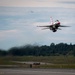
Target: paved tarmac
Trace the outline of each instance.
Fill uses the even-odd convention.
[[[5,68],[7,69],[0,69],[0,75],[75,75],[75,69],[27,69],[29,68],[25,69],[19,69],[21,68],[17,69],[18,68],[9,69]]]

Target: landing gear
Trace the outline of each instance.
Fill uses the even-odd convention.
[[[50,31],[51,29],[54,33],[55,32],[58,30],[55,28],[50,27]]]
[[[51,31],[55,32],[58,30],[54,29]]]

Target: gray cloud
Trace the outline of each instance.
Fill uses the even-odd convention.
[[[60,3],[71,4],[75,4],[75,1],[60,1]]]

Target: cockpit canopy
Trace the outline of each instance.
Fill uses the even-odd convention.
[[[59,20],[57,20],[53,23],[55,24],[59,23]]]

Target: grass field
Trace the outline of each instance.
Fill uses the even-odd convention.
[[[12,61],[26,62],[25,61],[28,62],[28,61],[30,62],[30,61],[33,61],[33,62],[44,62],[44,63],[50,63],[50,64],[45,64],[44,65],[42,64],[42,65],[33,65],[33,68],[72,68],[75,69],[75,57],[74,56],[5,56],[5,57],[0,57],[0,64],[1,66],[0,67],[2,67],[2,65],[5,65],[3,67],[5,66],[8,67],[8,66],[6,66],[6,65],[12,65],[11,67],[13,67],[14,65],[16,65],[15,67],[17,66],[17,67],[23,67],[23,68],[26,68],[29,67],[29,65],[23,63],[17,63]],[[10,66],[9,67],[10,67]]]

